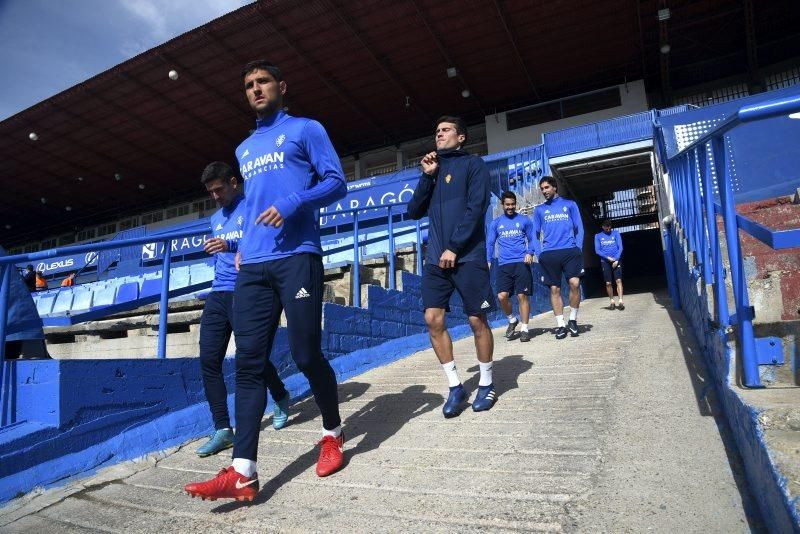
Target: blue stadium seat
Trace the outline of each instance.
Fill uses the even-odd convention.
[[[140,298],[143,298],[154,295],[159,295],[161,291],[161,278],[149,278],[144,280],[141,290],[140,294]]]
[[[51,312],[51,314],[64,314],[70,310],[73,302],[73,290],[66,288],[59,291],[55,299]]]
[[[193,285],[213,280],[214,274],[214,267],[205,263],[197,263],[190,266],[190,280],[192,285]]]
[[[110,284],[109,286],[97,288],[93,293],[93,307],[95,308],[113,305],[116,291],[116,286]]]
[[[88,310],[92,307],[92,299],[93,293],[90,287],[79,287],[74,290],[74,295],[71,310],[73,312]]]
[[[56,297],[53,293],[48,295],[41,295],[37,300],[36,304],[37,310],[40,316],[44,316],[50,314]]]
[[[117,289],[113,304],[118,304],[133,301],[139,298],[139,287],[138,283],[134,281],[122,283]]]
[[[187,287],[190,283],[190,270],[189,266],[182,266],[170,270],[170,274],[169,289],[172,290]]]

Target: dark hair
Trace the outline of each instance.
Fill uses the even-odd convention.
[[[611,227],[612,225],[610,220],[608,219],[603,219],[601,222],[601,227],[607,227],[605,226]]]
[[[456,134],[464,136],[464,141],[462,145],[466,143],[468,136],[467,127],[465,122],[460,117],[444,115],[439,118],[436,122],[436,127],[445,122],[454,124],[456,129]]]
[[[514,200],[515,204],[517,202],[517,198],[514,192],[510,191],[504,191],[501,195],[501,203],[506,199],[510,199]]]
[[[539,186],[543,182],[550,184],[553,188],[557,190],[558,188],[557,181],[552,176],[546,175],[539,180]]]
[[[282,73],[279,67],[268,61],[263,59],[261,60],[254,60],[249,62],[243,67],[241,76],[244,77],[248,74],[256,70],[264,70],[270,73],[277,82],[283,81]]]
[[[33,271],[33,266],[32,264],[28,264],[26,267],[26,270],[30,270]]]
[[[201,176],[201,181],[204,185],[216,180],[220,179],[227,182],[231,177],[235,177],[236,175],[232,168],[228,163],[220,161],[215,161],[206,166]]]

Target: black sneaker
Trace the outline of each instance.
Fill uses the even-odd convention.
[[[624,303],[620,302],[617,307],[618,307],[618,309],[622,311],[623,310],[625,309]]]
[[[569,320],[568,323],[567,327],[571,336],[572,337],[576,337],[579,335],[578,326],[576,320]]]
[[[510,322],[508,326],[504,335],[506,338],[510,338],[514,333],[515,329],[519,322],[517,319],[516,321],[512,322]]]
[[[606,309],[610,310],[614,310],[615,308],[615,303],[612,301]]]
[[[557,328],[556,333],[555,335],[556,339],[563,339],[567,337],[567,329],[563,326]]]
[[[529,331],[522,331],[519,336],[520,342],[529,342],[530,340],[530,335]]]

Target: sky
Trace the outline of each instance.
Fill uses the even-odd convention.
[[[98,74],[134,56],[249,3],[254,0],[0,0],[0,71],[2,79],[0,86],[0,121],[5,119],[37,103]]]

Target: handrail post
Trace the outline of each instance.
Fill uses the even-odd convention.
[[[416,253],[417,265],[417,275],[421,276],[422,274],[423,259],[422,256],[422,246],[421,231],[420,220],[416,220],[416,237],[417,249]]]
[[[359,235],[358,214],[356,210],[353,214],[353,248],[354,252],[353,269],[353,289],[353,306],[357,307],[361,307],[360,280],[360,269],[359,246],[358,233]]]
[[[5,360],[5,340],[7,328],[8,306],[10,287],[10,274],[15,265],[12,264],[0,265],[0,356],[0,428],[4,427],[7,423],[7,411],[6,407],[9,402],[10,396],[15,384],[8,380],[8,386],[6,386],[6,371],[11,364]]]
[[[712,138],[712,144],[720,194],[729,260],[737,317],[739,337],[742,350],[742,360],[743,382],[746,387],[761,387],[756,354],[754,333],[750,311],[749,300],[740,246],[734,199],[730,184],[725,154],[724,137],[720,136]]]
[[[711,160],[707,151],[707,145],[703,145],[703,163],[699,166],[703,186],[705,205],[706,227],[708,234],[710,252],[712,256],[713,270],[713,282],[718,325],[725,328],[729,322],[727,295],[724,278],[724,272],[720,250],[714,205],[714,196],[712,184]],[[715,169],[718,162],[714,161]],[[706,279],[707,284],[709,279]]]
[[[698,244],[699,260],[702,266],[702,275],[706,284],[711,278],[709,253],[705,228],[705,214],[702,208],[702,204],[699,168],[700,168],[700,156],[697,148],[690,153],[691,175],[693,182],[692,192],[693,191],[694,208],[696,215],[695,223],[697,228],[699,240]]]
[[[164,255],[162,269],[162,278],[160,302],[159,317],[159,328],[157,356],[160,359],[166,358],[166,343],[168,324],[168,311],[169,289],[171,262],[171,241],[164,241]]]
[[[396,288],[395,259],[395,246],[394,233],[392,209],[393,206],[391,204],[387,206],[388,218],[389,255],[389,283],[390,289],[395,290]]]
[[[10,290],[10,274],[15,265],[12,264],[0,265],[0,362],[3,362],[5,358],[5,339],[7,327],[9,294]],[[2,368],[0,368],[0,383],[2,383]]]

